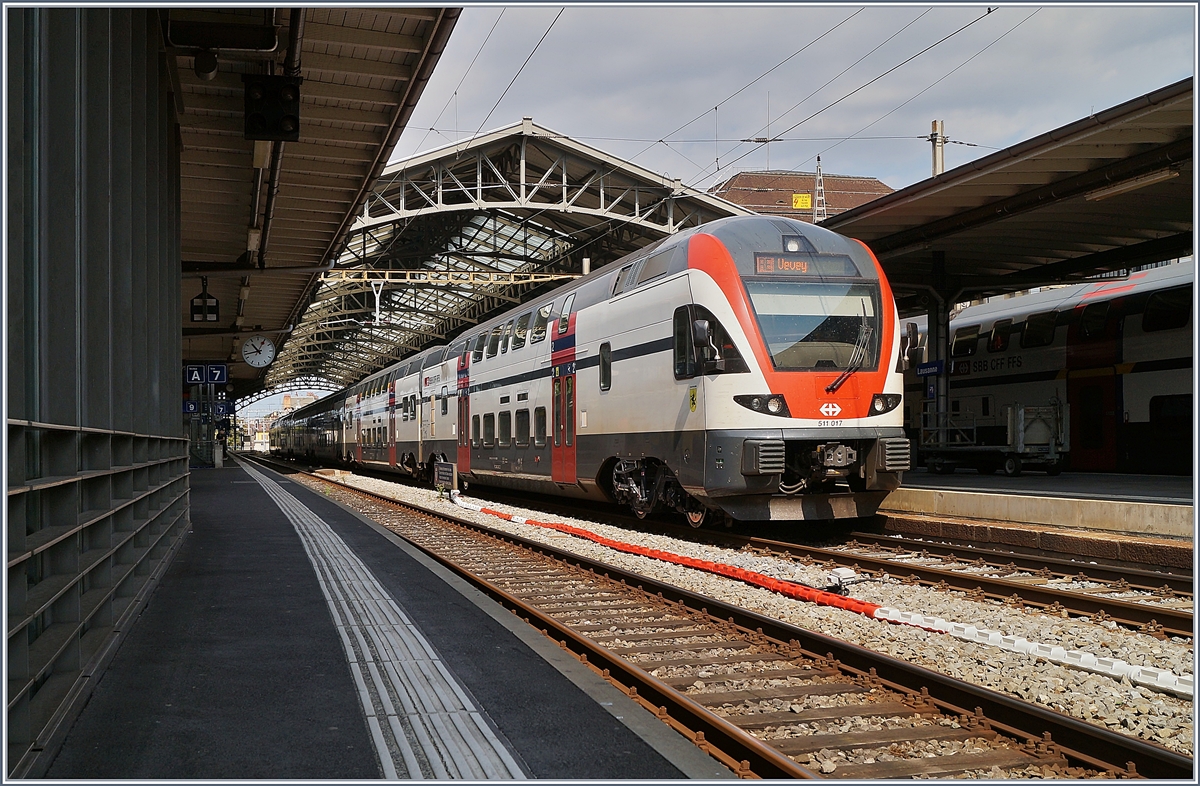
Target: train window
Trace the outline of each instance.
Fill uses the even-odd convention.
[[[512,350],[515,351],[522,348],[525,345],[528,334],[528,328],[532,313],[528,313],[523,315],[517,320],[512,341]]]
[[[441,415],[448,415],[449,403],[449,397],[444,391],[441,398]]]
[[[692,378],[699,374],[747,373],[749,368],[730,336],[713,314],[702,306],[682,306],[675,310],[673,322],[674,371],[676,379]],[[693,320],[705,320],[709,327],[707,343],[702,347],[696,349],[692,335]]]
[[[611,346],[609,342],[603,342],[599,349],[599,382],[601,391],[606,391],[611,388],[612,378],[612,359]]]
[[[756,278],[743,280],[760,329],[774,367],[779,370],[846,370],[852,368],[877,369],[880,355],[880,297],[878,288],[870,284]]]
[[[545,407],[537,407],[534,412],[534,445],[540,448],[546,444],[547,422]]]
[[[499,413],[498,422],[498,444],[503,447],[508,447],[511,442],[511,411],[504,411]]]
[[[444,349],[440,348],[433,351],[427,356],[423,364],[423,368],[428,369],[442,362],[444,353]]]
[[[1143,316],[1143,331],[1150,332],[1186,327],[1190,318],[1192,295],[1191,286],[1155,292],[1148,299]]]
[[[503,331],[503,326],[498,325],[492,329],[488,340],[486,356],[489,358],[496,356],[498,352],[501,335]]]
[[[507,352],[510,341],[513,331],[514,321],[510,320],[504,327],[500,347],[500,352],[503,354]]]
[[[674,365],[674,375],[676,379],[685,379],[694,377],[696,373],[696,365],[692,345],[690,309],[686,306],[681,306],[675,310],[673,323]]]
[[[475,414],[472,418],[472,432],[471,443],[472,447],[479,447],[480,441],[480,416]]]
[[[952,357],[963,357],[975,354],[978,345],[979,329],[980,325],[974,325],[956,329],[952,343],[951,354]]]
[[[981,396],[981,416],[986,417],[990,417],[991,413],[991,396]]]
[[[1006,319],[997,321],[992,328],[991,336],[988,342],[988,352],[998,352],[1007,350],[1011,331],[1012,319]]]
[[[619,270],[615,279],[612,292],[613,297],[621,291],[623,281],[634,265],[627,265]]]
[[[1168,436],[1189,435],[1192,431],[1192,394],[1177,394],[1152,397],[1149,402],[1149,420],[1151,428],[1156,436]]]
[[[564,303],[562,314],[559,320],[557,333],[561,334],[568,330],[570,317],[575,297],[575,293],[568,295]]]
[[[487,333],[486,331],[478,335],[472,353],[472,363],[478,363],[484,358],[484,348],[487,338]]]
[[[575,410],[574,387],[575,376],[566,376],[565,383],[565,408],[564,417],[566,429],[565,438],[565,444],[570,447],[573,443],[573,439],[575,431]]]
[[[468,351],[469,342],[463,341],[454,345],[447,354],[447,358],[456,357],[460,358],[466,355]]]
[[[528,409],[516,410],[516,445],[523,447],[528,446],[530,437],[530,414]]]
[[[546,335],[549,318],[553,308],[552,302],[545,305],[537,311],[536,317],[530,335],[529,343],[532,344],[542,341]]]
[[[562,408],[562,383],[560,378],[555,378],[553,383],[552,392],[553,419],[554,441],[554,446],[559,447],[562,443],[562,419],[563,415]]]
[[[495,417],[494,413],[488,413],[483,416],[483,443],[484,447],[492,447],[495,441]]]
[[[644,282],[662,275],[668,271],[677,246],[652,255],[648,258],[638,274],[637,283],[639,285]]]
[[[1089,304],[1083,308],[1080,314],[1080,334],[1083,339],[1096,339],[1104,336],[1110,303],[1106,301]]]
[[[1057,312],[1051,311],[1028,316],[1023,324],[1021,340],[1021,347],[1026,349],[1047,346],[1053,343],[1057,316]]]

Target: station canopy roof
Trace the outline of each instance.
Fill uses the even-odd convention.
[[[161,39],[181,142],[180,173],[183,356],[185,364],[227,362],[235,399],[262,388],[266,372],[239,361],[242,342],[258,332],[282,344],[312,298],[321,267],[338,258],[373,183],[384,168],[445,47],[461,10],[429,7],[309,8],[294,17],[290,9],[216,7],[161,10]],[[299,140],[282,142],[246,140],[243,75],[299,75]],[[193,321],[192,299],[218,301],[216,309]]]
[[[979,159],[827,219],[820,225],[863,241],[877,254],[904,310],[925,307],[931,287],[940,291],[949,303],[1095,275],[1192,254],[1193,244],[1193,84],[1189,78]]]
[[[349,384],[424,348],[446,343],[472,326],[580,275],[585,257],[593,270],[677,231],[748,210],[575,141],[528,119],[388,165],[375,183],[333,269],[322,273],[319,286],[266,378],[267,388],[280,388],[293,379],[321,379],[340,386]]]

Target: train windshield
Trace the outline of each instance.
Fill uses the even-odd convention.
[[[777,370],[845,370],[852,367],[873,370],[878,366],[880,342],[879,307],[879,286],[872,282],[813,282],[790,280],[765,280],[745,279],[745,284],[764,340]]]

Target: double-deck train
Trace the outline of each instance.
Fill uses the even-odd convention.
[[[909,465],[909,444],[903,430],[898,317],[888,282],[867,246],[802,221],[749,215],[724,219],[679,232],[490,321],[445,345],[423,351],[277,421],[271,431],[271,451],[280,455],[390,470],[428,479],[434,461],[455,462],[460,478],[474,483],[623,503],[641,517],[659,507],[680,512],[696,527],[709,518],[745,520],[817,520],[872,515]]]
[[[1193,302],[1194,260],[1189,259],[1115,277],[1056,287],[969,306],[952,317],[949,334],[949,421],[976,438],[980,445],[1004,443],[1006,415],[1018,406],[1039,407],[1052,402],[1065,414],[1063,443],[1070,446],[1064,461],[1042,465],[1051,472],[1061,470],[1181,474],[1192,473],[1193,433]],[[915,443],[919,440],[922,412],[934,406],[915,370],[926,355],[924,318],[917,320],[918,348],[909,353],[910,369],[906,374],[905,424]],[[996,470],[981,451],[973,461],[980,471]]]

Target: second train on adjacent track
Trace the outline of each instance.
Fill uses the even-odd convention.
[[[790,218],[751,216],[723,219],[670,236],[486,323],[445,345],[425,350],[278,420],[270,431],[272,454],[374,468],[429,479],[434,461],[455,463],[461,480],[479,484],[616,502],[643,516],[657,508],[676,509],[696,526],[713,517],[741,520],[819,520],[872,515],[909,465],[909,444],[903,433],[898,318],[888,281],[866,245]]]

